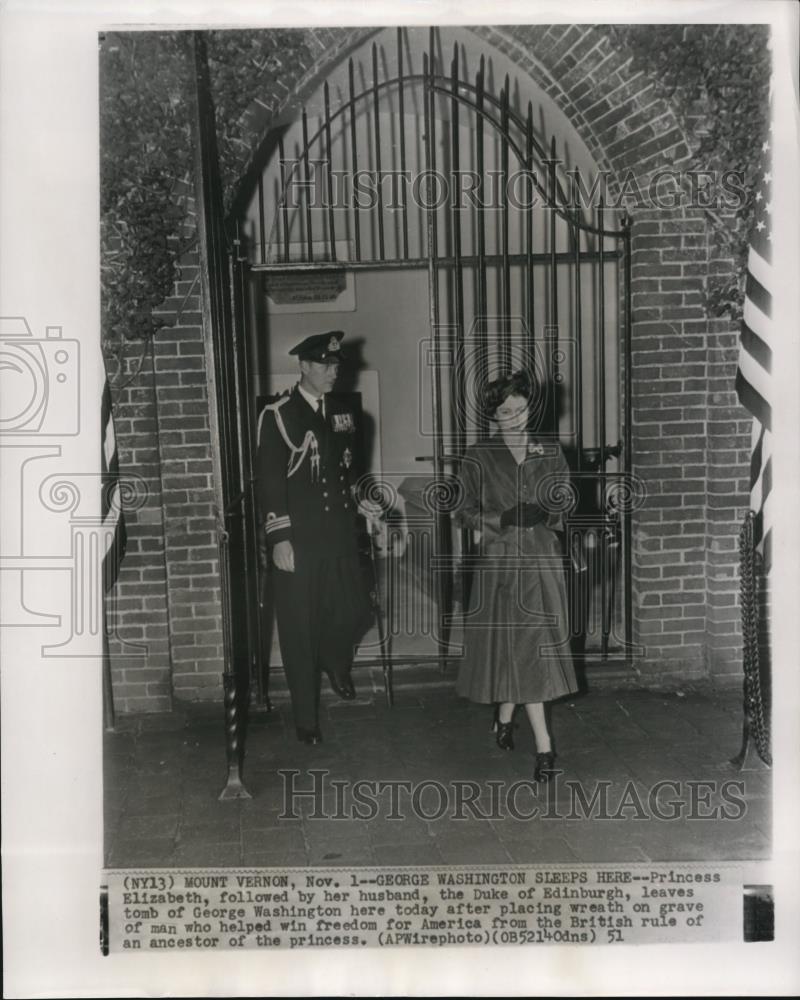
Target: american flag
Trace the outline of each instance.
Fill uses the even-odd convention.
[[[127,539],[125,522],[122,507],[119,480],[119,466],[110,390],[107,380],[103,389],[101,409],[101,510],[104,546],[103,557],[103,574],[104,590],[109,591],[118,577],[120,564],[125,554]]]
[[[762,555],[765,573],[769,572],[771,561],[771,462],[772,402],[771,379],[773,329],[772,314],[772,208],[771,141],[767,138],[761,146],[760,168],[755,196],[754,224],[750,239],[743,318],[741,326],[739,362],[736,378],[736,390],[740,402],[753,416],[750,473],[750,507],[755,514],[754,539],[757,549]]]

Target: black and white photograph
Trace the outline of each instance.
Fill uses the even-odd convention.
[[[797,12],[785,4],[676,6],[658,19],[600,3],[567,22],[546,8],[430,17],[401,6],[365,23],[365,11],[310,9],[307,24],[245,11],[201,23],[175,16],[89,18],[74,32],[92,141],[81,173],[65,127],[48,126],[61,151],[35,178],[63,169],[85,178],[73,203],[57,180],[58,221],[33,202],[39,235],[9,267],[2,298],[3,632],[13,666],[4,670],[4,799],[41,750],[56,797],[32,796],[35,822],[75,833],[78,811],[96,828],[95,875],[81,889],[92,926],[85,952],[129,989],[154,990],[158,969],[185,969],[172,995],[406,994],[632,991],[657,944],[721,949],[707,968],[662,969],[660,992],[737,992],[734,964],[778,946],[799,919],[784,824],[793,814],[797,756],[795,634],[797,457],[792,384],[797,368],[797,221]],[[538,985],[519,971],[561,947],[593,944],[639,954],[628,982],[609,973],[592,987],[548,964]],[[36,976],[28,960],[10,995],[78,995],[81,973]],[[85,251],[75,284],[60,269],[73,225]],[[471,980],[462,965],[480,944],[496,969]],[[777,962],[766,992],[789,991],[798,970]],[[4,839],[4,865],[27,852],[15,826]],[[275,963],[276,980],[230,967],[244,960]],[[65,762],[72,732],[95,774]],[[29,296],[47,282],[48,309],[34,308]],[[22,656],[41,658],[41,673],[15,667]],[[21,891],[30,854],[6,885]],[[41,276],[23,269],[40,252]]]
[[[768,26],[756,25],[538,26],[106,33],[99,39],[103,331],[127,546],[108,600],[110,627],[105,789],[108,865],[337,865],[748,859],[769,856],[769,663],[758,635],[762,571],[769,556],[770,140]],[[759,460],[754,519],[747,518],[750,465]],[[550,820],[527,819],[550,786]]]

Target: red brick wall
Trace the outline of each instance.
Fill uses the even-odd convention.
[[[736,537],[746,502],[748,422],[733,393],[737,331],[730,323],[707,318],[703,305],[703,282],[710,270],[731,270],[733,262],[712,256],[706,217],[691,210],[642,210],[633,211],[632,303],[633,307],[633,465],[647,487],[648,499],[633,521],[634,638],[646,651],[636,667],[651,679],[740,673]],[[222,666],[219,583],[213,507],[212,456],[198,289],[184,302],[196,272],[196,257],[188,256],[174,294],[159,310],[172,321],[156,338],[154,388],[151,368],[117,399],[117,426],[123,467],[145,474],[152,493],[130,527],[131,542],[117,590],[127,638],[148,641],[147,661],[115,660],[115,695],[120,711],[168,708],[171,693],[184,698],[219,698]],[[693,138],[645,74],[633,74],[626,56],[601,26],[559,26],[472,28],[479,37],[507,54],[559,104],[597,160],[619,182],[632,170],[642,188],[659,167],[687,165]],[[370,32],[363,29],[322,29],[304,32],[305,56],[287,66],[277,82],[265,89],[254,75],[254,100],[238,122],[239,177],[252,165],[272,122]]]

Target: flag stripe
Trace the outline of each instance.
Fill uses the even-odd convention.
[[[759,439],[751,457],[750,476],[751,504],[754,510],[760,511],[768,500],[772,487],[772,462],[766,433],[757,421],[754,421],[754,429],[760,431]]]
[[[770,527],[764,535],[761,544],[762,557],[768,573],[772,563],[772,530]]]
[[[740,353],[739,370],[743,379],[747,382],[750,387],[766,401],[771,400],[771,386],[770,373],[748,352],[743,349]]]
[[[741,331],[741,346],[753,360],[753,362],[768,372],[771,372],[772,362],[772,353],[771,349],[767,343],[751,329],[747,322],[743,320]]]
[[[750,270],[747,277],[746,286],[746,293],[747,301],[753,305],[764,315],[764,319],[767,321],[763,326],[768,327],[768,321],[771,316],[772,302],[772,297],[770,293]]]
[[[127,533],[121,501],[118,454],[116,444],[110,388],[106,380],[102,394],[101,407],[101,510],[103,545],[103,577],[105,589],[109,590],[117,580],[120,565],[125,553],[127,542]]]
[[[761,474],[761,467],[763,447],[763,439],[764,433],[763,428],[758,428],[754,422],[754,430],[758,429],[756,441],[751,454],[750,471],[750,488],[753,489],[759,481]]]
[[[741,403],[766,429],[771,430],[771,408],[767,402],[742,375],[740,370],[736,377],[736,389]]]
[[[744,319],[753,332],[763,340],[765,344],[769,345],[771,340],[771,323],[770,316],[762,311],[752,300],[746,298],[744,304]]]
[[[771,173],[769,159],[770,140],[761,145],[753,204],[753,227],[750,235],[745,282],[745,295],[740,335],[739,359],[735,382],[738,398],[753,418],[750,470],[750,507],[754,514],[754,541],[762,556],[765,573],[769,573],[771,562],[772,465],[771,456],[771,409],[773,397],[771,378],[773,341],[775,334],[772,318],[772,291],[773,287],[771,213]]]
[[[751,245],[748,254],[747,268],[757,281],[762,284],[765,288],[769,288],[771,281],[771,263],[765,258]]]

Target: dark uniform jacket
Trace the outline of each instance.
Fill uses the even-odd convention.
[[[355,460],[357,441],[355,415],[344,403],[329,395],[325,397],[325,416],[315,411],[296,387],[266,406],[259,417],[256,471],[260,517],[269,546],[290,539],[297,554],[322,558],[354,554],[357,550],[357,531],[355,487],[357,476]]]

